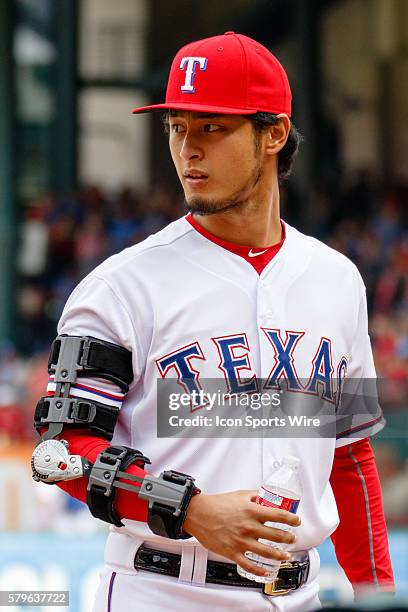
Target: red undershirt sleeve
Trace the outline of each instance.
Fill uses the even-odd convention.
[[[337,559],[355,591],[364,586],[374,586],[383,591],[396,591],[389,552],[386,523],[383,510],[381,488],[373,451],[368,438],[337,448],[335,455],[330,481],[334,494],[340,519],[340,523],[331,537],[334,545]]]
[[[70,454],[78,454],[94,463],[98,455],[105,449],[110,446],[106,439],[93,435],[85,428],[72,429],[65,428],[58,438],[67,440]],[[140,499],[135,492],[117,488],[114,504],[115,509],[120,518],[130,519],[138,521],[147,522],[147,513],[148,505],[147,501]],[[57,483],[59,487],[71,496],[85,503],[87,499],[87,488],[88,478],[83,477],[69,481]],[[133,463],[124,472],[143,478],[147,471]],[[138,484],[128,480],[128,483],[136,486]],[[41,432],[47,431],[44,427]]]

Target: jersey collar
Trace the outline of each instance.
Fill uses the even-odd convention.
[[[190,212],[185,218],[197,232],[212,242],[233,253],[240,256],[246,260],[257,272],[260,275],[266,266],[278,252],[282,246],[286,238],[286,230],[285,223],[281,220],[283,239],[277,244],[262,248],[257,248],[235,244],[224,240],[215,236],[200,225]]]

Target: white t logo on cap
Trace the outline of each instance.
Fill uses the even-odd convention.
[[[184,93],[194,93],[195,89],[193,85],[196,71],[197,65],[199,66],[201,70],[205,71],[207,66],[208,61],[207,58],[201,57],[183,57],[180,64],[180,69],[184,70],[186,66],[186,73],[184,85],[181,86],[181,91]]]

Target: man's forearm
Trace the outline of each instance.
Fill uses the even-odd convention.
[[[340,519],[340,524],[332,536],[337,559],[356,591],[367,586],[371,586],[377,589],[394,591],[395,587],[388,545],[387,529],[383,510],[381,490],[374,454],[368,438],[340,448],[336,450],[330,481],[335,496]]]
[[[106,439],[97,436],[91,432],[85,429],[71,429],[65,428],[59,437],[63,439],[67,440],[71,454],[78,454],[94,463],[98,455],[110,445]],[[115,509],[119,517],[145,522],[147,522],[148,505],[146,501],[138,497],[135,493],[118,487],[115,492],[115,499],[114,503]],[[87,500],[87,488],[88,480],[84,475],[83,477],[63,482],[56,483],[59,487],[71,496],[85,503]],[[130,474],[138,476],[142,478],[147,472],[136,464],[132,464],[124,471]]]

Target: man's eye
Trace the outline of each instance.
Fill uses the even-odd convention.
[[[183,126],[180,124],[171,124],[170,128],[171,132],[175,133],[179,133],[183,131]]]
[[[205,124],[204,127],[204,131],[207,132],[213,132],[218,130],[221,129],[219,125],[213,124]]]

